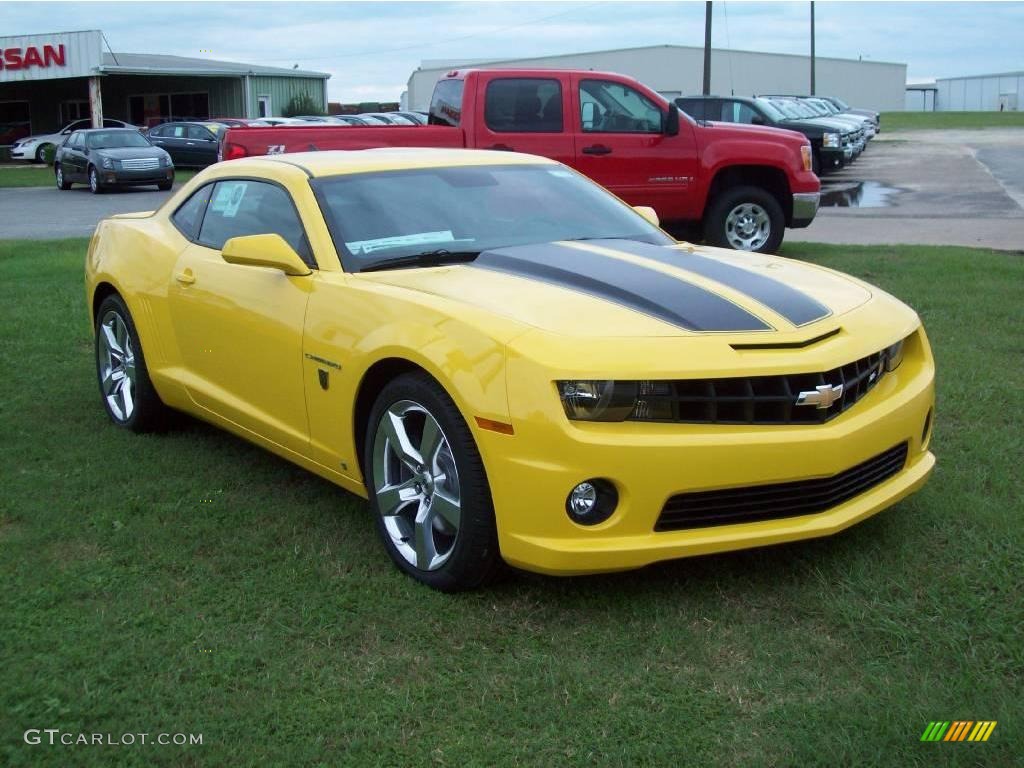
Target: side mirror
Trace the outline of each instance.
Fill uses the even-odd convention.
[[[674,104],[670,103],[664,122],[663,134],[667,136],[674,136],[678,134],[680,129],[680,123],[679,110]]]
[[[237,265],[267,267],[277,269],[288,275],[302,276],[311,274],[311,270],[289,244],[279,234],[263,234],[231,238],[222,247],[222,257],[226,262]]]
[[[646,206],[633,206],[633,210],[635,211],[651,224],[656,227],[660,226],[660,221],[657,213],[652,207]]]

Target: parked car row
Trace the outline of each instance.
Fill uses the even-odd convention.
[[[677,97],[675,104],[696,120],[760,125],[796,131],[803,134],[811,143],[814,172],[820,175],[828,171],[840,168],[856,160],[879,129],[879,113],[865,110],[852,110],[838,99],[819,97],[806,97],[787,95],[772,95],[748,97],[701,96]]]

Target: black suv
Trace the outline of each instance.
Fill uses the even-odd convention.
[[[675,104],[694,119],[768,126],[800,132],[809,139],[812,149],[813,171],[819,174],[827,170],[841,167],[852,159],[851,142],[851,131],[840,131],[834,124],[822,122],[811,118],[803,119],[789,118],[766,98],[707,96],[700,95],[675,98]]]

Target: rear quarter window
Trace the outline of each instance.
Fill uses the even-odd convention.
[[[461,79],[440,80],[435,87],[430,107],[428,121],[429,125],[442,125],[456,127],[460,126],[464,86],[465,82]]]

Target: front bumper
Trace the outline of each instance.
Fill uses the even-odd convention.
[[[172,182],[174,178],[174,167],[162,167],[157,169],[139,171],[119,169],[101,169],[101,180],[105,186],[122,186],[153,184]]]
[[[36,157],[36,152],[38,148],[36,145],[27,145],[29,146],[12,147],[10,151],[10,158],[16,160],[27,160],[34,161]]]
[[[816,215],[820,202],[820,192],[812,193],[797,193],[793,194],[793,211],[791,223],[788,225],[792,228],[801,228],[809,226]]]
[[[819,151],[819,155],[823,169],[832,169],[842,167],[849,158],[842,148],[835,147],[822,147]]]
[[[904,364],[884,378],[850,410],[824,424],[784,426],[621,422],[608,424],[569,422],[563,414],[548,372],[522,358],[509,359],[509,395],[515,436],[479,431],[477,435],[490,480],[503,559],[517,567],[550,574],[578,574],[631,569],[670,559],[767,545],[833,534],[861,521],[914,492],[924,484],[936,461],[928,450],[934,401],[934,368],[924,331],[920,329],[908,343]],[[908,445],[907,462],[897,474],[850,500],[819,513],[763,521],[659,532],[654,527],[668,498],[680,493],[773,484],[836,475],[904,442]],[[567,494],[578,482],[601,477],[614,483],[619,496],[618,506],[608,521],[584,527],[570,520],[564,508]],[[525,403],[517,418],[514,402]],[[539,375],[549,380],[523,379]]]

